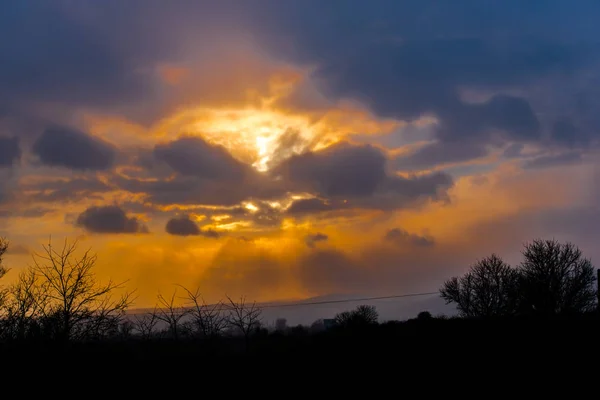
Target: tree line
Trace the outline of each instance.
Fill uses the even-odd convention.
[[[452,278],[445,282],[440,290],[441,297],[449,304],[455,304],[462,317],[479,318],[517,316],[547,316],[580,314],[595,311],[597,307],[597,295],[596,272],[590,259],[583,257],[581,249],[569,242],[563,243],[556,240],[544,240],[538,239],[524,245],[522,260],[518,266],[513,267],[506,263],[499,255],[493,254],[476,262],[463,276]]]
[[[192,290],[179,285],[170,296],[158,295],[156,307],[150,313],[126,314],[135,299],[135,292],[124,291],[125,282],[98,282],[94,269],[97,257],[88,250],[77,256],[77,242],[66,242],[59,250],[48,244],[41,254],[34,253],[32,265],[20,273],[15,283],[0,289],[0,340],[37,339],[59,341],[79,341],[124,338],[152,339],[159,338],[180,339],[200,338],[205,339],[235,336],[243,338],[247,348],[250,337],[266,332],[262,323],[262,309],[254,302],[249,302],[243,297],[237,300],[231,298],[212,304],[206,303],[198,289]],[[476,262],[464,275],[448,279],[440,289],[440,295],[448,303],[455,304],[461,318],[490,318],[494,317],[570,315],[586,313],[597,309],[596,273],[591,261],[583,257],[581,250],[571,243],[563,243],[553,240],[535,240],[524,246],[522,263],[515,267],[508,265],[500,256],[493,254]],[[339,313],[331,320],[336,330],[360,329],[379,325],[379,316],[375,306],[361,305],[352,310]],[[308,329],[300,326],[288,329],[284,318],[276,322],[275,333],[303,334],[325,331],[324,321],[318,320]],[[7,240],[0,239],[0,278],[9,271],[2,265],[2,258],[10,246]],[[429,312],[421,312],[416,320],[421,321],[434,319]],[[184,303],[178,306],[178,300]]]
[[[262,311],[254,302],[250,303],[243,297],[236,301],[232,298],[213,304],[207,304],[198,290],[192,291],[179,285],[185,296],[179,297],[176,289],[169,298],[159,294],[157,304],[152,312],[140,314],[126,315],[135,298],[135,292],[124,291],[125,282],[99,282],[96,278],[94,268],[98,257],[87,250],[80,255],[76,255],[77,243],[65,241],[63,246],[57,250],[52,245],[44,246],[43,254],[33,253],[33,264],[19,274],[16,282],[0,290],[0,340],[36,339],[62,341],[82,341],[136,336],[142,338],[217,337],[226,334],[241,335],[247,340],[255,331],[259,331]],[[0,239],[0,279],[9,271],[2,263],[2,259],[9,247],[8,240]],[[185,301],[181,307],[176,305],[178,299]]]

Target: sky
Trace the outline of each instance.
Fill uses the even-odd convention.
[[[221,1],[149,0],[19,0],[0,3],[0,200],[0,234],[12,242],[5,263],[13,270],[3,279],[9,283],[51,239],[54,248],[65,240],[78,240],[80,250],[91,248],[98,256],[96,272],[99,280],[114,279],[137,289],[136,307],[153,307],[158,293],[171,293],[177,284],[200,289],[208,301],[239,295],[258,301],[295,300],[321,296],[386,295],[436,291],[444,280],[467,270],[472,263],[494,252],[517,265],[523,244],[539,237],[575,242],[594,263],[600,258],[599,235],[600,44],[600,3],[594,0],[565,1],[551,0],[417,0],[225,0]]]

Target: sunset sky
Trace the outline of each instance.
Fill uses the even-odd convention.
[[[153,306],[158,292],[172,292],[175,283],[200,288],[208,300],[243,295],[259,301],[299,299],[332,294],[390,295],[437,290],[442,280],[466,270],[472,262],[494,252],[517,264],[523,243],[538,237],[574,241],[594,263],[600,260],[599,160],[600,116],[600,1],[457,0],[453,1],[418,0],[224,0],[220,1],[148,0],[14,0],[0,3],[0,233],[12,242],[5,264],[13,270],[2,280],[10,282],[44,243],[78,239],[81,250],[90,247],[98,254],[98,279],[128,280],[129,287],[138,289],[137,307]]]

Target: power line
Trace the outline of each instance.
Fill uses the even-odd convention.
[[[424,296],[437,294],[440,292],[427,292],[393,295],[372,297],[352,298],[333,300],[329,300],[306,302],[283,303],[279,304],[272,304],[248,303],[248,305],[255,304],[257,308],[276,308],[295,307],[315,305],[332,304],[355,302],[377,300],[393,299]],[[201,306],[212,310],[213,311],[225,311],[230,308],[226,304],[215,304],[211,305],[207,305]],[[180,308],[190,308],[189,306]],[[142,311],[145,309],[141,309],[138,311]]]
[[[342,303],[363,301],[378,300],[400,298],[421,296],[438,294],[438,292],[425,292],[421,293],[417,293],[385,296],[360,298],[350,299],[328,300],[324,301],[304,302],[281,304],[267,304],[259,307],[266,308],[291,307],[313,305],[329,304]]]

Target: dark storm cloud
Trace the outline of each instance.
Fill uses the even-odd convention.
[[[166,232],[172,235],[183,236],[200,235],[200,229],[197,224],[193,221],[187,216],[183,217],[178,217],[170,219],[167,223],[165,228]]]
[[[281,222],[280,210],[269,205],[268,200],[278,200],[290,193],[311,193],[320,199],[295,200],[286,211],[290,215],[341,209],[348,207],[378,209],[392,209],[404,207],[416,201],[430,199],[435,200],[446,199],[445,192],[453,183],[449,175],[442,173],[404,177],[388,174],[388,158],[381,150],[369,145],[352,145],[348,143],[341,143],[316,152],[307,152],[285,160],[268,174],[257,173],[251,167],[236,160],[221,147],[208,145],[202,139],[186,138],[155,147],[154,155],[170,166],[177,174],[164,179],[148,180],[116,176],[112,182],[120,188],[133,193],[145,194],[149,202],[156,204],[209,205],[235,206],[245,201],[252,201],[258,209],[254,211],[243,210],[245,220],[251,220],[255,225],[274,226]]]
[[[234,206],[249,198],[272,199],[285,193],[279,183],[273,181],[267,176],[257,173],[252,167],[237,160],[222,146],[211,145],[199,137],[182,137],[173,141],[156,145],[149,159],[149,155],[140,155],[140,166],[157,179],[151,181],[132,177],[119,176],[114,179],[115,184],[125,190],[135,193],[146,193],[150,201],[157,204],[196,204]],[[161,164],[169,169],[166,175],[161,168]]]
[[[24,0],[16,2],[3,2],[0,6],[0,35],[8,39],[0,42],[0,117],[13,114],[28,120],[33,104],[55,104],[69,109],[80,107],[113,111],[133,119],[158,118],[163,105],[171,101],[153,72],[159,63],[178,63],[190,55],[202,59],[215,53],[199,49],[211,40],[198,43],[196,37],[254,37],[270,57],[312,67],[315,85],[330,99],[353,98],[363,102],[379,115],[412,120],[426,114],[434,114],[440,121],[437,136],[443,144],[470,140],[481,145],[506,141],[537,141],[540,137],[539,113],[531,108],[528,90],[543,77],[553,76],[555,81],[567,80],[597,62],[600,49],[595,40],[599,32],[594,16],[600,12],[600,5],[595,1],[581,0],[576,8],[563,1],[529,2],[510,0],[440,2],[432,0],[387,0],[334,2],[326,4],[319,0],[261,0],[210,2],[162,1],[158,0],[51,2]],[[480,90],[492,97],[476,104],[466,101],[461,94],[464,89]],[[475,157],[479,152],[455,153],[453,159]],[[580,109],[597,102],[595,94],[581,102]]]
[[[294,184],[300,189],[315,190],[322,195],[330,197],[342,197],[347,196],[356,197],[372,195],[386,178],[386,157],[381,151],[369,145],[354,146],[346,143],[342,143],[317,152],[310,152],[293,156],[280,165],[278,171],[288,180]]]
[[[316,233],[309,235],[305,236],[305,244],[309,247],[311,248],[315,248],[317,243],[327,241],[329,237],[327,235],[320,233]]]
[[[212,145],[208,143],[200,137],[183,137],[171,142],[157,145],[154,149],[154,157],[158,160],[165,162],[174,170],[183,176],[192,176],[209,180],[219,180],[231,182],[241,182],[247,175],[252,173],[249,166],[242,163],[233,158],[229,152],[222,146]]]
[[[16,137],[7,138],[5,137],[0,137],[0,168],[5,167],[9,167],[19,160],[21,156],[21,150],[19,144],[19,139]]]
[[[447,175],[441,174],[418,176],[406,178],[389,174],[387,170],[387,157],[381,150],[369,145],[352,145],[348,143],[340,143],[316,152],[310,152],[294,156],[282,163],[275,172],[280,175],[298,191],[308,191],[323,197],[340,200],[348,200],[350,205],[354,204],[364,207],[400,207],[411,201],[421,197],[437,198],[439,194],[452,185],[452,179]],[[293,204],[288,212],[297,212],[314,207],[324,212],[327,205],[311,199],[303,203]]]
[[[434,1],[396,1],[350,2],[325,5],[321,2],[308,0],[300,5],[284,1],[271,5],[269,11],[259,10],[257,20],[262,22],[261,39],[268,43],[276,54],[306,65],[317,65],[313,77],[329,98],[352,98],[360,100],[381,116],[413,120],[427,114],[434,114],[439,121],[436,133],[442,147],[448,144],[454,147],[451,157],[436,151],[430,151],[415,161],[433,163],[440,157],[440,162],[467,160],[487,151],[484,145],[511,142],[535,142],[541,140],[542,130],[536,110],[532,110],[529,89],[545,77],[552,76],[555,81],[567,80],[599,60],[600,48],[595,41],[599,31],[591,16],[600,11],[598,3],[587,1],[576,8],[559,1],[525,3],[514,0],[438,2]],[[487,100],[467,101],[463,94],[465,89],[485,93]],[[476,151],[459,151],[457,143],[477,143]]]
[[[409,233],[399,228],[393,228],[386,233],[384,237],[385,240],[394,243],[401,245],[407,245],[422,247],[429,247],[434,246],[435,242],[432,238]]]
[[[92,233],[113,234],[127,233],[131,234],[136,233],[148,233],[147,227],[135,217],[128,217],[124,210],[114,204],[110,206],[94,206],[87,209],[78,216],[75,225],[83,228]]]
[[[165,228],[166,232],[172,235],[179,236],[203,236],[211,238],[219,238],[220,234],[213,230],[201,230],[199,226],[187,216],[183,216],[170,219],[167,223]]]
[[[122,176],[115,178],[115,183],[123,189],[135,193],[145,193],[154,204],[197,204],[234,206],[249,198],[272,199],[285,194],[281,184],[272,180],[267,176],[256,172],[252,167],[237,160],[223,147],[210,144],[198,137],[183,137],[173,141],[157,145],[152,152],[152,159],[145,161],[141,167],[146,169],[151,176],[160,178],[152,181]],[[161,170],[161,165],[166,166],[168,174]]]
[[[296,215],[299,214],[308,214],[329,211],[336,209],[333,205],[321,199],[317,198],[312,198],[308,199],[302,199],[293,201],[292,203],[286,210],[287,213]]]
[[[157,1],[116,2],[111,0],[101,3],[84,0],[80,2],[25,0],[16,2],[3,2],[0,6],[0,35],[5,38],[0,45],[0,49],[3,56],[0,65],[0,86],[4,89],[0,95],[0,102],[23,103],[31,101],[46,101],[66,104],[110,107],[148,95],[152,86],[145,75],[138,71],[148,63],[167,55],[173,47],[169,47],[156,28],[161,17],[165,18],[178,7],[166,7],[157,11]]]
[[[116,155],[116,149],[111,145],[97,138],[91,136],[85,133],[67,128],[52,127],[45,130],[34,144],[32,150],[35,155],[37,155],[42,163],[49,166],[56,166],[79,170],[105,170],[112,166]]]

